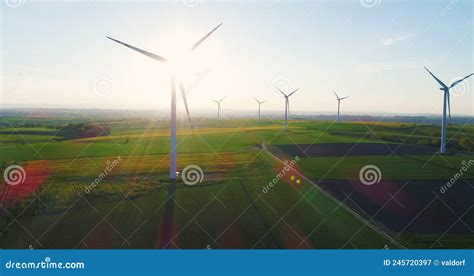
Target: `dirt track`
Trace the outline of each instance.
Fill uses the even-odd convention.
[[[462,234],[473,234],[474,226],[474,179],[461,179],[447,190],[442,191],[441,187],[446,184],[447,180],[385,180],[370,186],[362,184],[358,179],[328,180],[314,179],[313,181],[325,191],[347,206],[375,222],[384,226],[392,232],[404,234],[433,234],[437,235]],[[433,154],[437,152],[436,148],[414,145],[384,144],[367,143],[363,144],[345,143],[335,143],[331,144],[313,144],[285,145],[277,146],[276,154],[282,153],[289,156],[312,157],[351,156],[370,156],[395,154],[400,155]]]

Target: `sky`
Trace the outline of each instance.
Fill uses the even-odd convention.
[[[180,61],[177,75],[186,88],[191,111],[217,108],[211,100],[226,97],[222,104],[223,114],[226,110],[257,110],[255,97],[266,101],[261,110],[284,110],[284,100],[276,88],[288,91],[300,88],[290,99],[291,113],[306,112],[317,114],[336,111],[337,103],[333,90],[341,96],[351,96],[341,104],[343,112],[358,114],[387,113],[397,114],[442,113],[442,94],[437,84],[424,69],[425,65],[443,81],[450,83],[473,72],[473,1],[421,1],[356,0],[352,1],[223,1],[191,0],[158,1],[51,1],[6,0],[1,3],[1,82],[0,106],[107,108],[141,108],[167,111],[170,107],[171,68],[107,39],[110,36],[166,58]],[[451,93],[452,115],[474,115],[474,76]],[[183,61],[181,53],[220,23],[224,24]],[[178,110],[183,111],[183,103],[178,93]]]

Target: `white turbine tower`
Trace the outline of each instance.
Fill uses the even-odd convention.
[[[176,80],[173,74],[171,81],[171,110],[170,139],[170,163],[169,178],[173,180],[176,179],[176,173],[177,175],[176,166]],[[167,63],[168,59],[150,52],[140,49],[115,39],[107,36],[110,39],[155,60],[163,63]],[[192,123],[186,98],[184,87],[182,82],[178,81],[181,94],[185,107],[188,119],[192,128]],[[206,39],[223,24],[221,23],[191,46],[190,51],[192,52]]]
[[[288,122],[289,104],[289,97],[299,90],[299,88],[298,88],[289,94],[288,95],[284,93],[281,89],[277,88],[284,97],[285,99],[285,119],[284,130],[287,131],[288,131]]]
[[[337,120],[338,124],[340,121],[340,102],[345,99],[349,97],[349,96],[344,97],[340,98],[334,90],[333,91],[338,101],[338,105]]]
[[[449,86],[445,84],[434,75],[428,68],[424,67],[429,74],[436,80],[441,87],[440,88],[444,93],[443,110],[442,125],[441,140],[440,153],[443,154],[446,152],[446,128],[447,124],[446,115],[446,110],[448,107],[449,113],[449,120],[451,119],[450,96],[450,89],[452,88],[466,79],[473,75],[474,75],[474,73],[472,73],[461,79],[454,82]]]
[[[259,101],[256,97],[255,99],[258,104],[258,117],[260,120],[261,116],[261,105],[267,101]]]
[[[211,100],[214,101],[218,106],[217,117],[218,121],[220,119],[221,103],[225,98],[226,97],[222,98],[219,100],[213,100],[215,99]]]

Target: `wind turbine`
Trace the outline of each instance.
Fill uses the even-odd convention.
[[[258,104],[258,117],[260,120],[261,116],[261,104],[265,103],[267,101],[259,101],[256,97],[255,99]]]
[[[169,178],[173,180],[176,179],[176,115],[176,86],[177,84],[174,74],[171,79],[171,111],[170,140],[170,163]],[[138,48],[128,44],[107,36],[107,38],[125,46],[142,54],[157,61],[168,64],[169,60],[163,57],[147,51]],[[179,88],[181,92],[187,115],[187,116],[192,128],[192,122],[186,98],[184,87],[182,82],[178,81]],[[218,25],[208,33],[192,45],[189,51],[192,52],[206,39],[222,25],[221,23]]]
[[[442,125],[441,140],[440,153],[443,154],[446,152],[446,127],[447,123],[446,116],[446,110],[448,107],[449,113],[449,120],[451,119],[450,96],[450,89],[452,88],[466,79],[473,75],[474,75],[474,73],[472,73],[461,79],[454,82],[449,86],[448,86],[436,77],[428,68],[424,67],[429,74],[436,80],[441,87],[439,89],[443,91],[444,93],[443,110]]]
[[[340,121],[340,102],[345,99],[349,97],[349,96],[344,97],[340,98],[334,90],[333,91],[338,101],[338,105],[337,120],[338,124]]]
[[[289,94],[288,95],[284,93],[281,89],[277,88],[284,97],[285,99],[285,119],[284,130],[287,131],[288,131],[288,122],[289,104],[289,97],[299,90],[299,88],[298,88]]]
[[[218,121],[220,119],[221,103],[221,102],[226,98],[224,97],[219,100],[214,100],[213,98],[212,102],[213,100],[216,104],[217,102],[218,107],[217,116]]]

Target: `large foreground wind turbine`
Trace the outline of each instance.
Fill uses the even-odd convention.
[[[260,120],[261,116],[261,104],[265,103],[267,101],[259,101],[256,97],[255,99],[258,104],[258,117]]]
[[[340,121],[340,102],[345,99],[349,97],[349,96],[344,97],[340,98],[334,90],[333,91],[338,101],[338,105],[337,120],[338,124]]]
[[[171,85],[171,111],[170,140],[170,162],[169,179],[176,179],[176,116],[176,83],[175,76],[172,76]],[[115,39],[107,36],[110,39],[129,48],[138,52],[148,57],[160,62],[167,63],[168,59],[150,52],[140,49]],[[187,102],[184,87],[182,83],[178,81],[181,94],[185,107],[188,119],[192,127],[192,123]],[[190,51],[194,51],[200,44],[222,25],[221,23],[191,46]]]
[[[474,73],[472,73],[461,79],[454,82],[449,86],[448,86],[436,77],[428,68],[424,67],[429,74],[436,80],[441,87],[440,88],[444,93],[443,110],[442,125],[441,140],[440,153],[444,154],[446,151],[446,127],[447,123],[446,116],[446,110],[448,107],[449,111],[449,119],[451,118],[450,97],[450,89],[452,88],[466,79],[473,75],[474,75]]]
[[[214,101],[218,106],[217,117],[218,121],[220,119],[221,103],[225,98],[226,97],[222,98],[219,100],[213,100],[215,99],[211,100]]]
[[[284,93],[281,89],[277,88],[284,97],[285,99],[285,119],[284,130],[287,131],[288,131],[288,122],[289,104],[289,97],[299,90],[299,88],[298,88],[289,94],[288,95]]]

